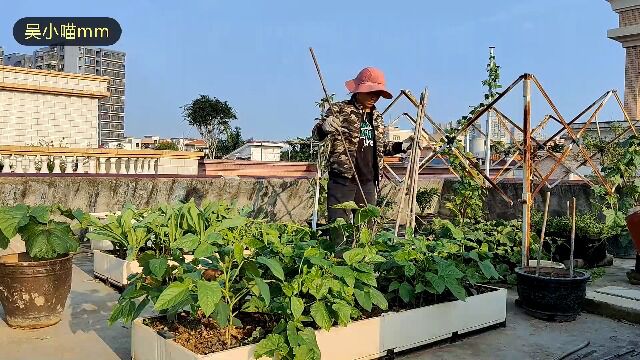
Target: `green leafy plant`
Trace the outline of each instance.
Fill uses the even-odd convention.
[[[455,217],[455,221],[457,225],[463,225],[470,221],[472,223],[482,221],[484,217],[484,203],[487,193],[487,189],[482,185],[483,181],[475,177],[473,172],[478,170],[472,170],[469,172],[460,159],[456,157],[449,151],[449,161],[450,165],[459,175],[459,180],[454,183],[451,193],[447,197],[445,203],[445,208],[449,210]],[[458,149],[461,150],[459,144]]]
[[[377,269],[381,286],[387,289],[389,299],[395,301],[396,306],[413,308],[422,306],[451,298],[465,300],[468,295],[467,288],[479,283],[501,279],[491,261],[492,256],[485,246],[480,246],[466,239],[464,232],[449,221],[436,219],[429,235],[410,235],[403,239],[397,239],[387,236],[387,243],[380,254],[385,260]],[[388,243],[391,238],[392,244]]]
[[[341,204],[343,208],[355,211],[352,222],[338,222],[328,227],[338,227],[356,240],[352,247],[335,253],[327,240],[307,227],[294,224],[273,223],[246,217],[246,213],[220,203],[206,203],[200,207],[191,202],[186,204],[166,205],[145,213],[144,217],[153,217],[153,221],[147,221],[152,245],[137,257],[143,272],[131,278],[128,287],[122,294],[109,319],[111,323],[120,320],[129,322],[138,317],[146,306],[151,305],[162,316],[174,322],[183,311],[195,319],[211,318],[224,330],[228,347],[251,343],[256,344],[255,357],[265,356],[285,360],[304,359],[319,360],[321,356],[315,336],[316,329],[328,330],[334,326],[346,326],[352,321],[378,315],[390,308],[405,309],[453,299],[463,299],[472,294],[477,283],[493,281],[501,277],[492,265],[493,255],[487,245],[468,240],[468,235],[451,222],[438,220],[429,234],[413,234],[410,228],[405,239],[396,238],[391,232],[379,228],[381,211],[375,207],[358,208],[352,203]],[[243,326],[240,313],[266,313],[274,319],[274,327],[257,331],[250,338],[233,340],[232,329]],[[193,253],[193,260],[185,261],[185,253]]]
[[[424,187],[426,188],[421,188],[417,191],[416,195],[416,199],[419,209],[423,213],[433,205],[433,203],[440,193],[438,189],[434,187]]]
[[[600,220],[595,212],[585,212],[576,214],[575,249],[576,258],[582,258],[590,264],[599,262],[598,255],[605,255],[606,242],[614,236],[612,229],[604,222]],[[564,261],[569,259],[570,253],[571,221],[568,216],[550,216],[547,221],[547,225],[545,231],[545,247],[551,258],[558,261]],[[535,212],[532,216],[532,230],[539,234],[542,227],[542,221],[543,215],[539,212]],[[600,253],[596,252],[599,247],[601,249]]]
[[[83,225],[88,221],[87,215],[79,210],[70,210],[57,205],[51,206],[30,206],[22,204],[9,207],[0,207],[0,249],[6,249],[11,239],[19,234],[25,243],[26,249],[30,257],[37,260],[53,259],[77,251],[79,243],[71,228],[70,222],[77,221]]]
[[[110,215],[104,224],[96,219],[91,222],[90,230],[86,235],[88,239],[99,241],[106,240],[112,243],[115,251],[118,256],[129,261],[137,260],[139,250],[145,247],[153,235],[152,228],[150,224],[158,220],[159,214],[153,211],[138,211],[131,206],[126,206],[119,215]]]
[[[592,187],[598,200],[596,203],[604,215],[606,224],[612,234],[619,240],[626,240],[627,244],[631,242],[625,219],[630,210],[639,204],[640,198],[640,181],[636,178],[640,168],[640,137],[634,135],[624,138],[621,127],[617,126],[613,130],[616,137],[621,136],[612,145],[608,139],[596,138],[592,136],[585,139],[585,146],[598,154],[602,166],[601,170],[612,191],[608,192],[605,186],[599,185]]]
[[[163,150],[178,151],[179,149],[177,144],[172,141],[161,141],[153,148],[156,150]]]

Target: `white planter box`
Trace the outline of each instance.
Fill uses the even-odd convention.
[[[125,286],[128,284],[127,278],[132,274],[143,272],[137,261],[132,261],[130,262],[116,257],[110,254],[105,253],[99,250],[94,250],[94,275],[99,278],[120,287]],[[186,261],[193,259],[193,255],[183,255]],[[169,264],[176,264],[172,261],[169,261]]]
[[[470,297],[465,302],[456,301],[429,306],[407,311],[386,313],[379,317],[355,322],[345,327],[334,327],[329,331],[317,330],[316,335],[323,359],[338,360],[375,359],[386,354],[388,350],[402,351],[451,337],[455,333],[460,334],[501,323],[506,320],[506,289],[494,289],[495,291]],[[207,355],[198,355],[169,339],[164,338],[142,323],[142,319],[137,319],[132,326],[132,360],[253,360],[254,345],[246,346]]]
[[[113,245],[110,241],[106,240],[92,240],[94,239],[90,240],[91,250],[113,250]]]
[[[110,254],[105,253],[99,250],[94,250],[94,275],[117,286],[124,286],[128,283],[127,279],[129,275],[141,272],[142,270],[137,261],[130,262],[125,260],[120,259]]]

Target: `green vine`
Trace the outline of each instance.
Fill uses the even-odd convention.
[[[460,179],[454,186],[453,191],[453,195],[448,196],[445,206],[454,216],[457,224],[461,225],[470,222],[474,223],[480,220],[484,215],[484,202],[487,192],[481,183],[467,170],[462,162],[448,150],[443,154],[447,155],[451,168],[459,175]],[[465,126],[478,112],[499,95],[498,89],[502,87],[499,82],[500,78],[500,67],[496,63],[494,54],[490,54],[489,61],[486,67],[487,75],[486,79],[482,81],[482,85],[486,87],[487,91],[484,95],[484,101],[472,107],[468,115],[462,116],[457,122],[457,128],[450,129],[445,139],[451,148],[457,148],[460,152],[464,152],[464,148],[460,142],[455,136],[461,127]],[[471,153],[466,156],[473,156]]]

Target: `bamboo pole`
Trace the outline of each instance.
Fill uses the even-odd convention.
[[[399,205],[394,234],[397,236],[402,216],[403,214],[405,218],[405,226],[415,228],[415,217],[417,205],[416,201],[417,189],[416,191],[419,171],[420,147],[420,138],[422,135],[427,95],[426,88],[421,95],[420,102],[418,105],[417,118],[414,124],[414,134],[413,142],[406,173],[401,192],[401,200]],[[406,212],[405,210],[405,204],[407,207]]]
[[[413,228],[415,228],[415,218],[417,211],[417,192],[419,172],[419,163],[421,152],[420,143],[421,131],[423,124],[427,98],[427,92],[425,88],[421,95],[420,102],[420,106],[418,110],[418,117],[414,135],[412,153],[413,158],[412,167],[412,175],[409,202],[410,200],[409,225]]]
[[[359,190],[366,205],[368,205],[363,189],[359,180],[355,166],[342,132],[340,127],[337,132],[346,152],[347,158],[351,167],[354,171],[354,177]],[[338,115],[329,99],[330,99],[324,81],[319,65],[314,52],[313,48],[309,48],[321,85],[329,106],[329,108],[334,116]]]
[[[576,199],[574,196],[572,199],[572,226],[571,237],[570,264],[570,278],[573,278],[574,272],[574,260],[575,238],[575,233],[576,211]]]
[[[542,249],[546,227],[548,216],[548,212],[550,197],[550,192],[547,192],[546,194],[544,211],[542,228],[540,237],[540,241],[538,250],[537,254],[536,271],[536,276],[539,276],[539,273],[541,257]]]
[[[522,257],[521,262],[523,267],[528,266],[529,255],[530,231],[531,193],[531,177],[532,171],[531,154],[532,150],[531,145],[531,127],[530,123],[531,105],[530,88],[531,74],[525,74],[520,78],[524,79],[523,86],[523,96],[524,106],[523,123],[524,127],[523,156],[523,186],[521,202],[522,204]]]

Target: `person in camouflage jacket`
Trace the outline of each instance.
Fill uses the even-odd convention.
[[[358,74],[355,79],[347,81],[345,85],[352,95],[349,100],[333,103],[313,129],[313,137],[319,141],[329,140],[329,176],[327,200],[329,223],[339,218],[347,219],[351,214],[342,209],[336,209],[332,206],[354,200],[360,207],[369,204],[376,205],[378,186],[382,175],[384,156],[393,155],[407,151],[412,142],[412,138],[399,142],[386,143],[385,138],[385,128],[382,115],[375,109],[375,103],[382,97],[389,99],[393,96],[386,90],[383,72],[375,68],[367,67]],[[357,180],[359,180],[362,190],[358,187]]]

